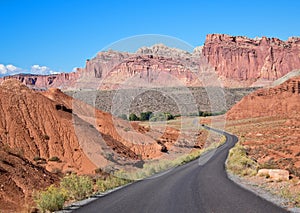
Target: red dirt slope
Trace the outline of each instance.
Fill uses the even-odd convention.
[[[18,150],[29,160],[33,162],[34,158],[38,157],[43,158],[48,162],[45,165],[48,171],[71,170],[83,173],[91,173],[96,167],[86,156],[83,151],[76,136],[73,124],[72,114],[67,110],[58,109],[56,105],[60,105],[40,94],[29,89],[15,80],[9,80],[3,82],[0,88],[0,139],[3,145],[6,145],[13,149]],[[92,134],[94,128],[89,128],[89,125],[83,123],[86,127],[87,133]],[[58,157],[58,161],[48,161],[52,157]],[[93,134],[97,134],[96,129]]]
[[[56,175],[46,171],[44,168],[37,166],[33,164],[26,159],[19,154],[7,147],[3,147],[1,144],[0,153],[0,212],[19,212],[25,208],[29,211],[32,206],[32,192],[39,189],[44,188],[58,181],[58,177]]]
[[[230,110],[227,114],[227,118],[231,120],[234,119],[252,118],[257,117],[267,116],[288,117],[292,118],[300,115],[300,77],[295,77],[288,80],[282,84],[278,86],[271,88],[265,89],[261,89],[245,97]]]
[[[245,145],[250,156],[261,164],[268,168],[277,168],[288,169],[292,175],[300,176],[300,77],[295,77],[290,79],[278,86],[266,89],[261,89],[245,97],[227,113],[229,131],[239,135],[241,143]]]

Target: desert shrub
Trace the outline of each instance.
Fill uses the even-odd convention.
[[[167,153],[168,151],[167,147],[164,145],[162,145],[161,150],[161,152]]]
[[[289,174],[292,174],[300,178],[300,168],[298,168],[294,166],[290,166],[286,169],[291,173]]]
[[[244,147],[238,143],[229,151],[229,154],[226,165],[226,168],[230,171],[235,174],[244,176],[249,175],[251,176],[256,174],[259,167],[258,163],[248,157],[247,153]]]
[[[57,161],[55,162],[60,161],[59,157],[55,156],[54,156],[50,158],[49,157],[49,161]]]
[[[160,112],[160,113],[155,114],[150,117],[150,121],[154,121],[152,122],[159,121],[164,121],[171,120],[175,118],[171,113]]]
[[[272,160],[267,161],[269,162],[265,162],[260,165],[259,164],[259,169],[274,169],[278,168],[278,167],[274,161]]]
[[[170,113],[164,113],[166,118],[166,120],[170,120],[174,119],[174,116]]]
[[[35,161],[43,160],[42,159],[40,156],[36,156],[32,159]]]
[[[89,196],[93,193],[93,183],[91,178],[86,176],[77,176],[76,174],[72,174],[66,176],[62,179],[60,184],[62,189],[64,189],[67,193],[69,198],[75,200],[81,200]]]
[[[118,171],[115,176],[120,176],[129,179],[133,180],[142,179],[163,171],[164,171],[173,167],[182,165],[196,159],[203,153],[212,149],[216,148],[225,142],[226,140],[225,136],[221,136],[218,142],[216,142],[212,144],[208,147],[204,149],[198,150],[194,150],[190,153],[183,155],[182,155],[177,158],[173,160],[159,160],[149,161],[146,163],[144,163],[142,169],[140,169],[136,171],[129,172],[123,171]],[[100,187],[98,188],[104,188],[106,191],[107,187],[104,187],[104,183],[103,183],[99,181]]]
[[[51,211],[49,212],[57,211],[62,209],[64,204],[66,200],[66,193],[61,189],[52,185],[51,186],[46,189],[46,190],[38,192],[35,196],[34,200],[37,205],[38,209],[42,212]]]
[[[46,140],[49,140],[51,138],[49,136],[45,134],[44,136],[43,134],[43,138]]]
[[[207,111],[203,112],[202,116],[204,117],[211,116],[212,116],[212,113],[210,112],[205,112]]]
[[[98,179],[96,182],[97,187],[99,192],[103,192],[117,187],[123,185],[124,185],[130,182],[130,181],[125,179],[112,176],[110,176],[105,179]]]
[[[130,127],[127,127],[123,129],[125,130],[123,131],[127,132],[131,130]]]
[[[292,190],[292,192],[290,186],[286,186],[288,185],[281,187],[280,192],[279,190],[279,195],[284,198],[288,200],[290,202],[297,207],[300,207],[300,192]]]
[[[140,119],[135,115],[137,114],[131,113],[129,116],[129,120],[132,121],[137,121]]]

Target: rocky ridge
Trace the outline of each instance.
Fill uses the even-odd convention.
[[[74,72],[46,76],[22,74],[4,77],[1,79],[15,78],[27,85],[33,88],[40,89],[45,89],[51,87],[56,87],[66,90],[89,89],[115,89],[121,84],[128,83],[128,79],[132,80],[134,75],[143,82],[136,86],[153,83],[153,87],[163,83],[166,86],[172,86],[175,84],[182,84],[186,86],[203,86],[203,75],[203,71],[217,71],[217,76],[226,87],[238,87],[263,86],[283,76],[292,70],[300,68],[300,38],[292,37],[286,41],[282,41],[276,38],[267,38],[265,37],[252,39],[242,36],[233,36],[222,34],[208,34],[203,47],[197,47],[193,53],[188,52],[174,48],[167,47],[162,44],[158,44],[151,47],[142,47],[135,53],[120,52],[111,50],[98,53],[93,59],[87,59],[85,68],[79,68]],[[172,76],[178,82],[164,82]],[[204,85],[213,84],[216,80],[212,80]],[[149,79],[149,71],[152,75]]]
[[[291,37],[286,41],[282,41],[276,38],[269,38],[265,37],[252,39],[242,36],[233,36],[222,34],[208,34],[202,52],[210,65],[217,71],[218,75],[222,77],[226,80],[243,81],[246,85],[250,85],[259,80],[273,81],[283,76],[292,70],[300,68],[300,37]]]

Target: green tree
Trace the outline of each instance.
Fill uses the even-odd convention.
[[[129,120],[132,121],[137,121],[140,119],[135,115],[137,114],[131,113],[129,116]]]
[[[204,112],[203,111],[199,111],[199,116],[203,116]]]
[[[148,111],[146,112],[144,112],[140,113],[140,119],[141,121],[145,121],[149,120],[152,114],[152,112]]]
[[[164,113],[166,120],[170,120],[174,119],[174,116],[170,113]]]

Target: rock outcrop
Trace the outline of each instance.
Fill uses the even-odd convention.
[[[202,51],[208,62],[217,72],[219,76],[223,77],[226,80],[244,81],[244,84],[249,85],[255,82],[259,79],[264,80],[275,80],[283,76],[292,70],[300,68],[300,38],[294,37],[289,38],[287,41],[282,41],[276,38],[268,38],[264,37],[260,38],[252,39],[242,36],[231,36],[223,34],[208,34]]]
[[[99,85],[99,89],[114,89],[119,87],[124,88],[152,87],[167,87],[194,86],[201,85],[201,82],[197,75],[192,72],[192,68],[187,64],[178,59],[171,58],[167,58],[162,56],[148,55],[139,55],[137,56],[133,56],[122,61],[122,63],[116,65],[108,74],[102,81]]]
[[[54,87],[59,88],[72,87],[80,77],[82,75],[79,69],[77,72],[64,73],[48,75],[44,75],[26,74],[19,74],[11,76],[6,76],[0,79],[0,82],[2,82],[9,79],[16,79],[23,83],[25,85],[31,88],[39,90],[46,90],[47,88]]]
[[[235,105],[232,108],[227,114],[227,119],[234,120],[248,118],[254,118],[266,116],[287,117],[295,117],[299,116],[300,104],[300,77],[294,77],[277,86],[258,90],[246,96],[239,102]]]
[[[261,86],[268,84],[295,69],[300,69],[300,38],[292,37],[285,41],[274,38],[268,38],[264,37],[260,38],[252,39],[242,36],[232,36],[221,34],[208,34],[204,46],[195,48],[193,53],[159,44],[149,47],[142,47],[135,53],[120,52],[111,50],[98,53],[93,59],[87,59],[85,68],[78,68],[75,72],[58,74],[45,76],[37,75],[21,74],[5,77],[1,80],[10,78],[14,78],[35,89],[46,89],[51,87],[55,87],[67,90],[88,89],[112,89],[116,88],[121,84],[128,83],[133,76],[140,80],[138,86],[148,84],[167,86],[172,86],[181,84],[187,86],[203,86],[214,85],[215,80],[204,83],[200,81],[204,79],[201,74],[208,75],[202,71],[215,70],[217,74],[215,79],[219,77],[223,84],[228,87],[238,87]],[[173,79],[172,83],[165,80]]]
[[[0,140],[3,145],[20,151],[25,158],[34,163],[36,159],[40,159],[35,162],[43,166],[49,171],[73,171],[81,173],[91,173],[97,168],[89,159],[82,150],[81,141],[79,141],[73,122],[80,122],[86,130],[86,134],[94,135],[98,134],[97,131],[90,127],[88,123],[73,115],[72,108],[66,107],[62,107],[60,103],[52,101],[41,94],[30,89],[14,79],[10,79],[3,82],[0,87]],[[58,161],[51,161],[50,158],[56,158]]]

